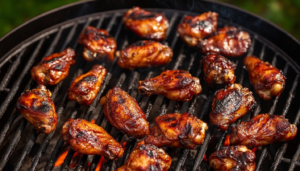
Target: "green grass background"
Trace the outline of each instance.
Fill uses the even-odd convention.
[[[285,30],[290,33],[300,41],[300,0],[219,0],[239,7],[251,12],[255,13],[276,24]],[[4,36],[7,33],[14,28],[26,21],[40,14],[55,8],[74,2],[79,0],[0,0],[0,37]]]

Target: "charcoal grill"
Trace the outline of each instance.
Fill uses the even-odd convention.
[[[176,27],[186,15],[194,15],[209,11],[219,12],[218,23],[219,28],[230,24],[250,33],[252,40],[252,44],[246,55],[238,58],[229,58],[237,64],[236,74],[237,82],[253,91],[248,78],[248,73],[243,69],[242,62],[244,56],[253,55],[271,63],[283,71],[287,78],[286,87],[281,96],[268,101],[263,101],[254,93],[258,106],[237,122],[246,121],[260,113],[282,114],[288,118],[291,123],[297,124],[300,117],[300,109],[298,104],[300,99],[300,92],[298,86],[300,65],[300,45],[297,40],[279,28],[265,20],[247,12],[232,6],[217,2],[208,1],[182,0],[145,0],[141,2],[137,0],[123,1],[114,0],[106,1],[89,0],[76,3],[62,7],[41,15],[25,23],[0,39],[0,78],[1,82],[0,87],[1,98],[0,105],[0,170],[68,170],[74,151],[70,149],[61,167],[54,167],[54,163],[64,150],[64,143],[60,137],[61,125],[69,118],[83,118],[87,120],[95,119],[97,124],[102,126],[118,141],[127,143],[123,157],[115,161],[107,161],[100,170],[113,170],[119,167],[125,162],[137,141],[129,139],[110,125],[105,119],[99,100],[112,86],[119,86],[136,99],[145,113],[149,122],[153,122],[155,117],[166,113],[181,112],[179,113],[190,112],[202,120],[209,124],[208,117],[214,92],[221,87],[210,87],[204,82],[200,62],[203,55],[195,49],[187,47],[180,39],[176,31]],[[83,28],[90,25],[99,28],[105,29],[117,39],[118,50],[140,39],[136,35],[126,29],[122,23],[122,16],[125,11],[133,6],[139,6],[148,10],[164,13],[169,20],[170,26],[167,33],[167,37],[163,42],[168,44],[174,51],[174,56],[172,62],[165,66],[145,69],[123,70],[116,65],[116,61],[109,63],[99,61],[93,62],[84,62],[82,55],[83,47],[77,44],[77,40]],[[38,134],[34,129],[14,108],[17,99],[24,90],[33,88],[37,85],[30,77],[30,69],[40,61],[43,57],[62,50],[69,46],[76,50],[76,64],[72,66],[68,77],[56,86],[48,86],[52,93],[58,115],[60,119],[56,130],[48,135]],[[165,69],[183,69],[189,71],[192,75],[200,78],[203,89],[202,93],[194,98],[191,102],[173,102],[161,96],[144,97],[137,92],[137,81],[158,75]],[[209,126],[204,143],[193,150],[187,150],[171,148],[164,148],[172,157],[172,165],[170,170],[212,170],[204,157],[221,148],[228,133]],[[298,160],[300,153],[300,133],[290,142],[272,144],[257,149],[257,170],[300,170],[300,164]],[[104,65],[108,69],[108,74],[94,102],[89,107],[81,106],[74,102],[70,102],[67,97],[67,90],[72,80],[78,75],[87,71],[96,63]],[[82,170],[87,167],[91,170],[95,170],[101,156],[92,156],[82,155],[79,160],[75,170]]]

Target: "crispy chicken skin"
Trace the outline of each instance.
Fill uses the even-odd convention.
[[[143,144],[139,146],[138,146],[133,150],[129,156],[129,157],[125,164],[116,170],[117,171],[166,171],[170,168],[172,160],[170,156],[167,154],[165,152],[162,148],[158,148],[153,145],[149,144]]]
[[[212,168],[219,171],[255,171],[256,164],[255,161],[256,156],[255,153],[250,150],[245,146],[239,145],[235,146],[228,146],[224,147],[220,150],[213,153],[209,158],[209,163]]]
[[[158,147],[169,147],[182,148],[193,149],[197,145],[199,145],[203,143],[205,136],[205,132],[208,128],[207,124],[196,117],[189,113],[180,114],[178,113],[171,114],[167,114],[160,116],[155,119],[155,123],[150,130],[150,134],[146,137],[145,142],[147,144],[152,144]]]
[[[69,144],[72,148],[74,150],[80,153],[90,155],[99,155],[103,156],[108,159],[114,159],[118,158],[124,154],[124,150],[119,142],[118,142],[112,137],[101,127],[95,124],[93,124],[85,120],[81,119],[70,119],[64,123],[61,134],[63,140]]]
[[[94,65],[90,71],[77,77],[76,77],[68,91],[68,97],[72,102],[72,100],[76,101],[80,104],[85,105],[90,105],[93,101],[101,87],[102,83],[105,78],[107,71],[103,66],[99,65]]]
[[[246,53],[247,49],[250,47],[251,43],[250,35],[246,32],[242,31],[238,31],[236,27],[230,26],[232,27],[225,27],[221,29],[218,30],[217,34],[209,38],[199,42],[199,47],[201,52],[204,53],[208,53],[212,52],[221,54],[222,55],[233,57],[237,57],[242,55]]]
[[[43,133],[48,134],[53,131],[56,127],[58,119],[58,116],[55,110],[55,106],[51,98],[52,95],[50,91],[46,89],[47,88],[43,85],[38,85],[37,88],[30,90],[25,91],[22,95],[18,98],[16,106],[17,110],[31,123],[32,123],[36,130]]]
[[[126,12],[123,17],[123,21],[126,26],[135,33],[139,36],[143,38],[159,41],[165,38],[166,37],[166,33],[169,26],[168,20],[167,19],[163,14],[146,11],[142,9],[139,7],[134,7]]]
[[[227,130],[228,126],[232,123],[236,122],[236,121],[247,113],[254,107],[256,103],[251,91],[250,92],[248,88],[244,87],[243,87],[239,84],[231,84],[225,88],[217,91],[214,96],[212,104],[212,110],[209,116],[210,118],[210,123],[213,125],[217,126],[223,130]]]
[[[202,62],[204,75],[204,79],[209,85],[218,84],[230,84],[234,83],[236,79],[234,69],[235,71],[236,66],[235,64],[226,58],[221,55],[212,53],[214,54],[209,54],[203,58]]]
[[[184,18],[182,23],[181,23],[177,26],[177,30],[182,40],[188,44],[190,46],[196,46],[198,42],[199,38],[200,40],[210,35],[216,31],[217,29],[217,20],[218,14],[214,12],[207,12],[197,16],[187,16]]]
[[[279,96],[283,90],[284,90],[286,77],[283,75],[282,71],[279,70],[275,67],[270,64],[270,63],[262,61],[258,58],[253,56],[249,56],[244,59],[244,64],[249,72],[249,76],[250,82],[254,88],[256,92],[261,98],[265,100],[269,100],[274,96]]]
[[[173,54],[173,52],[171,48],[158,42],[146,40],[140,40],[131,45],[124,49],[116,52],[116,57],[118,57],[118,61],[117,64],[122,68],[131,69],[131,70],[135,68],[141,68],[157,66],[167,64],[171,61]]]
[[[252,147],[266,145],[279,141],[290,141],[295,137],[297,133],[297,129],[296,125],[289,123],[287,119],[283,116],[272,115],[266,114],[261,114],[252,118],[250,121],[241,123],[232,127],[231,128],[230,143],[233,144],[244,145],[248,147]]]
[[[152,78],[147,79],[143,81],[139,81],[138,86],[138,91],[142,94],[144,94],[148,96],[160,94],[168,98],[169,99],[176,101],[190,101],[193,97],[195,95],[199,95],[202,90],[199,79],[195,77],[192,77],[187,71],[181,70],[166,70],[168,71],[163,71],[159,76]]]
[[[61,80],[65,79],[68,75],[70,66],[74,64],[75,62],[75,52],[72,48],[68,48],[63,51],[63,52],[59,53],[55,53],[51,55],[44,58],[43,59],[38,65],[32,68],[31,73],[32,79],[36,81],[38,84],[49,85],[54,85],[58,84]]]
[[[114,54],[116,50],[117,46],[116,40],[105,30],[96,28],[91,26],[88,26],[88,27],[84,29],[79,38],[78,43],[83,45],[85,47],[83,52],[83,56],[86,61],[92,61],[105,58],[109,61],[113,61],[114,59]]]
[[[146,117],[144,113],[139,106],[135,99],[133,98],[119,87],[114,87],[113,89],[109,90],[105,97],[101,97],[100,104],[104,106],[104,114],[108,121],[116,128],[126,134],[130,137],[133,137],[137,139],[143,138],[145,136],[149,133],[149,124],[146,119]]]

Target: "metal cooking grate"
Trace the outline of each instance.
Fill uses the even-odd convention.
[[[175,53],[172,62],[166,66],[153,68],[129,70],[123,70],[116,65],[116,60],[111,63],[94,62],[90,63],[84,61],[82,55],[82,46],[78,46],[77,39],[83,28],[90,25],[107,30],[117,41],[119,50],[139,39],[136,35],[125,29],[122,23],[122,15],[126,10],[111,11],[82,17],[62,23],[39,33],[26,43],[20,43],[19,48],[13,53],[7,56],[0,64],[1,73],[0,78],[1,82],[0,87],[1,98],[0,109],[0,170],[53,170],[68,170],[74,151],[70,149],[62,165],[54,168],[54,164],[64,148],[64,143],[60,136],[62,124],[69,118],[83,118],[87,120],[96,119],[96,124],[100,125],[118,141],[128,141],[123,157],[115,161],[108,161],[101,170],[117,169],[125,162],[136,143],[136,140],[129,140],[109,124],[105,119],[99,100],[113,86],[121,87],[137,100],[150,122],[153,122],[155,117],[166,113],[181,112],[179,113],[189,112],[209,124],[208,117],[214,92],[221,87],[211,88],[204,82],[200,65],[202,55],[195,49],[189,48],[181,41],[176,31],[176,27],[185,15],[196,15],[188,12],[172,10],[148,9],[152,11],[163,12],[171,23],[164,43],[168,43]],[[40,61],[43,57],[62,50],[67,47],[71,47],[77,51],[76,64],[72,66],[68,78],[55,86],[48,86],[52,93],[58,115],[60,119],[56,130],[47,135],[36,133],[32,125],[27,122],[14,108],[17,99],[23,90],[35,88],[36,84],[30,77],[30,69]],[[281,96],[269,101],[263,101],[254,93],[256,100],[258,104],[254,110],[238,121],[246,121],[260,113],[282,114],[288,118],[291,123],[297,124],[300,117],[300,112],[298,103],[300,91],[296,91],[299,79],[299,70],[296,70],[295,63],[288,58],[283,52],[265,39],[246,29],[224,20],[219,15],[218,22],[218,28],[227,25],[233,25],[250,33],[252,40],[252,45],[247,55],[254,55],[270,62],[278,68],[282,70],[287,77],[286,87]],[[161,96],[153,96],[149,98],[141,95],[137,92],[137,81],[158,75],[165,69],[183,69],[189,71],[192,75],[200,78],[203,91],[190,102],[177,102],[171,101]],[[210,170],[209,165],[203,158],[206,153],[208,157],[213,152],[222,147],[227,131],[223,132],[209,126],[204,143],[195,149],[191,150],[165,148],[166,153],[171,154],[173,162],[170,170]],[[256,152],[257,156],[257,170],[282,170],[288,166],[290,171],[300,169],[300,164],[298,160],[300,153],[299,133],[293,141],[286,143],[277,143],[259,148]],[[81,106],[74,102],[68,102],[67,91],[73,79],[78,75],[87,71],[96,63],[104,65],[109,72],[94,102],[88,107]],[[242,62],[243,58],[229,58],[237,64],[236,74],[237,82],[253,91],[248,79],[248,73],[243,69]],[[75,170],[82,170],[91,159],[90,170],[94,170],[101,157],[82,155]]]

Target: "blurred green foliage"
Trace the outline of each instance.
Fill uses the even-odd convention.
[[[300,0],[220,0],[220,1],[234,5],[261,16],[270,21],[276,24],[293,35],[300,41]],[[78,1],[79,0],[0,0],[0,37],[1,37],[11,30],[17,26],[30,19],[42,13],[61,6],[67,4]]]

